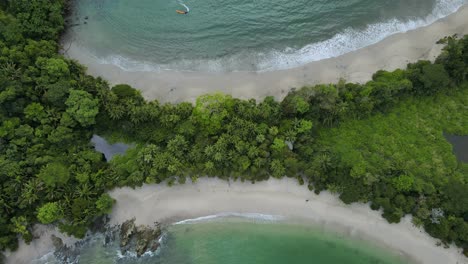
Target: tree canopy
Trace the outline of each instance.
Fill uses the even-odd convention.
[[[453,242],[468,252],[468,165],[456,160],[450,145],[444,138],[444,133],[468,135],[468,83],[468,38],[446,37],[443,52],[435,62],[421,61],[409,64],[407,68],[393,71],[377,71],[369,82],[361,84],[344,82],[308,86],[292,91],[280,102],[269,96],[262,100],[242,100],[221,94],[200,96],[195,103],[162,104],[157,101],[146,101],[136,89],[124,84],[112,87],[104,80],[87,75],[83,66],[58,54],[58,38],[64,27],[64,0],[17,0],[0,2],[0,250],[16,249],[19,236],[28,242],[32,239],[31,229],[35,223],[55,223],[65,233],[82,238],[93,221],[110,212],[115,201],[105,192],[119,186],[140,186],[147,183],[183,184],[188,176],[194,181],[200,176],[256,182],[273,177],[294,177],[318,194],[325,189],[334,192],[346,203],[371,202],[371,209],[381,209],[388,222],[397,222],[406,214],[412,214],[414,223],[425,228],[429,234],[447,243]],[[89,141],[95,133],[111,139],[135,143],[135,147],[107,163],[102,154],[96,152]]]

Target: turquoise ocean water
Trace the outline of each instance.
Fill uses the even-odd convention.
[[[131,254],[121,255],[118,250],[117,243],[103,247],[103,238],[99,236],[83,247],[78,263],[95,264],[110,264],[114,263],[125,264],[297,264],[346,264],[396,264],[411,263],[406,259],[391,252],[375,245],[370,241],[363,241],[309,225],[295,224],[280,221],[278,222],[231,217],[202,222],[171,225],[167,230],[162,240],[162,246],[156,253],[143,255],[140,259]],[[37,263],[56,263],[50,259],[45,258]]]
[[[136,70],[151,71],[161,69],[196,71],[260,71],[290,68],[309,62],[339,55],[373,44],[392,34],[405,31],[427,25],[454,12],[468,0],[297,0],[293,1],[285,0],[76,0],[76,11],[72,18],[74,22],[82,25],[72,27],[74,41],[86,49],[103,62],[115,64],[126,70]],[[178,15],[176,9],[185,10],[184,4],[190,9],[189,15]]]

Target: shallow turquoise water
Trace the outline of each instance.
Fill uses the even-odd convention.
[[[284,222],[270,222],[259,220],[236,218],[224,218],[216,220],[187,224],[180,224],[169,227],[164,237],[162,247],[154,255],[145,255],[139,259],[129,254],[123,256],[118,253],[117,242],[113,245],[103,247],[102,238],[98,238],[84,247],[80,256],[79,263],[100,264],[116,263],[127,264],[236,264],[293,264],[297,263],[324,264],[346,263],[351,264],[397,264],[410,263],[406,259],[376,246],[370,241],[363,241],[316,227],[307,225],[301,225]]]
[[[466,0],[316,0],[312,1],[302,0],[289,1],[285,0],[77,0],[73,20],[82,24],[72,28],[76,42],[87,49],[100,60],[115,64],[127,70],[145,70],[168,69],[198,71],[221,71],[254,70],[259,71],[294,67],[312,61],[335,56],[360,48],[379,41],[389,35],[426,25],[457,10]],[[187,5],[190,9],[189,15],[179,15],[174,10],[186,8],[182,4]]]
[[[397,257],[393,256],[387,252],[383,251],[361,241],[351,240],[341,236],[310,227],[284,224],[272,224],[245,222],[230,223],[222,222],[202,223],[191,225],[178,225],[173,227],[167,242],[168,250],[162,251],[161,258],[161,263],[174,264],[202,263],[206,264],[217,263],[229,264],[246,263],[267,263],[272,264],[287,263],[291,264],[296,263],[338,263],[361,264],[374,263],[389,264],[406,263]]]

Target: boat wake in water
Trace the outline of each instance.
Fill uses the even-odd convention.
[[[186,8],[186,12],[190,12],[190,10],[188,6],[183,3],[179,3]]]
[[[186,11],[178,10],[176,10],[177,13],[182,14],[188,14],[190,11],[189,7],[183,3],[181,2],[178,3],[183,6],[184,8],[185,6]]]

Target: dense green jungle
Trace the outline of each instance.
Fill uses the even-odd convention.
[[[336,193],[344,203],[369,202],[373,210],[382,210],[382,216],[393,224],[410,213],[414,223],[445,243],[454,243],[468,254],[468,164],[457,160],[444,134],[468,135],[468,37],[449,36],[440,41],[445,47],[435,62],[419,61],[392,72],[377,71],[369,82],[362,84],[341,82],[303,87],[291,91],[281,102],[270,96],[261,101],[237,99],[225,94],[211,94],[199,97],[195,103],[162,104],[157,101],[146,101],[138,90],[124,84],[111,87],[106,80],[88,75],[84,66],[59,54],[60,46],[59,39],[65,28],[64,18],[67,14],[67,2],[63,0],[0,0],[0,250],[16,250],[20,238],[27,242],[33,239],[32,228],[35,223],[56,224],[62,232],[81,238],[95,220],[111,212],[114,201],[106,192],[113,188],[125,186],[137,187],[146,183],[181,184],[202,177],[217,177],[228,180],[262,181],[272,177],[293,177],[317,194],[324,190]],[[107,162],[101,153],[96,152],[90,140],[94,133],[111,140],[135,143],[135,147]]]

